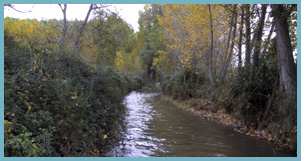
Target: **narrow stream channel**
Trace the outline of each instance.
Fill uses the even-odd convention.
[[[273,146],[265,141],[238,133],[229,128],[213,122],[204,120],[190,113],[177,108],[170,104],[166,103],[153,107],[152,104],[153,98],[159,94],[154,93],[148,93],[132,92],[124,98],[124,105],[126,106],[127,112],[125,119],[126,125],[121,141],[106,155],[111,156],[130,156],[134,157],[145,156],[276,156],[286,155],[273,150]]]

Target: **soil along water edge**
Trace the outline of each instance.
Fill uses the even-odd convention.
[[[163,97],[157,93],[148,93],[136,92],[134,91],[125,97],[124,102],[123,102],[127,110],[125,118],[126,126],[122,132],[122,138],[106,156],[193,156],[289,156],[289,154],[285,152],[281,152],[275,149],[273,145],[267,141],[253,137],[245,135],[235,131],[229,127],[222,125],[212,121],[206,120],[182,109],[178,108],[173,104],[160,98]]]

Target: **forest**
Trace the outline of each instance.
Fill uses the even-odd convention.
[[[4,29],[5,109],[4,113],[5,139],[5,156],[104,156],[120,138],[121,130],[125,128],[124,116],[127,110],[122,102],[125,96],[133,91],[152,92],[160,93],[162,99],[195,113],[202,113],[206,118],[228,126],[244,134],[263,139],[276,146],[288,149],[296,154],[297,126],[297,58],[298,51],[297,44],[297,5],[293,4],[173,4],[147,4],[139,15],[139,31],[135,31],[118,13],[108,9],[108,4],[90,4],[83,20],[67,20],[67,12],[70,4],[57,4],[58,10],[62,16],[60,20],[56,19],[41,20],[4,17]],[[14,8],[13,4],[5,4],[5,8]],[[200,122],[193,122],[194,126]]]

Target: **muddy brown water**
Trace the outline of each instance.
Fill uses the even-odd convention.
[[[122,132],[122,138],[106,156],[123,156],[127,157],[156,156],[230,156],[291,156],[291,154],[284,152],[276,151],[274,147],[269,142],[253,137],[241,134],[228,127],[210,121],[204,120],[190,113],[176,107],[166,102],[152,105],[153,98],[160,94],[154,93],[143,93],[134,91],[125,97],[124,102],[127,111],[126,113],[125,120],[126,126]]]

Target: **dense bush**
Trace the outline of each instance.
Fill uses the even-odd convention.
[[[124,109],[121,104],[122,97],[130,90],[133,83],[128,77],[121,76],[111,69],[107,69],[98,73],[90,67],[72,55],[52,53],[53,54],[40,53],[39,57],[25,49],[19,48],[10,48],[5,50],[5,156],[73,156],[102,155],[107,146],[111,142],[118,136],[118,131],[120,128],[121,120]]]
[[[259,122],[261,122],[262,116],[265,111],[269,105],[268,106],[269,101],[272,97],[274,91],[278,85],[278,77],[276,57],[275,53],[270,54],[265,56],[260,59],[260,64],[257,68],[253,65],[253,69],[246,68],[242,68],[239,76],[235,78],[232,82],[231,87],[231,95],[235,98],[229,101],[238,102],[235,104],[240,104],[239,108],[233,106],[227,111],[234,111],[239,113],[244,121],[248,124],[253,124],[253,126],[257,127]]]
[[[207,79],[203,73],[195,72],[191,72],[181,71],[174,74],[171,76],[165,77],[161,84],[162,86],[163,93],[171,95],[175,97],[176,98],[184,99],[193,98],[198,98],[203,96],[207,94],[209,88],[207,85],[208,80]]]

